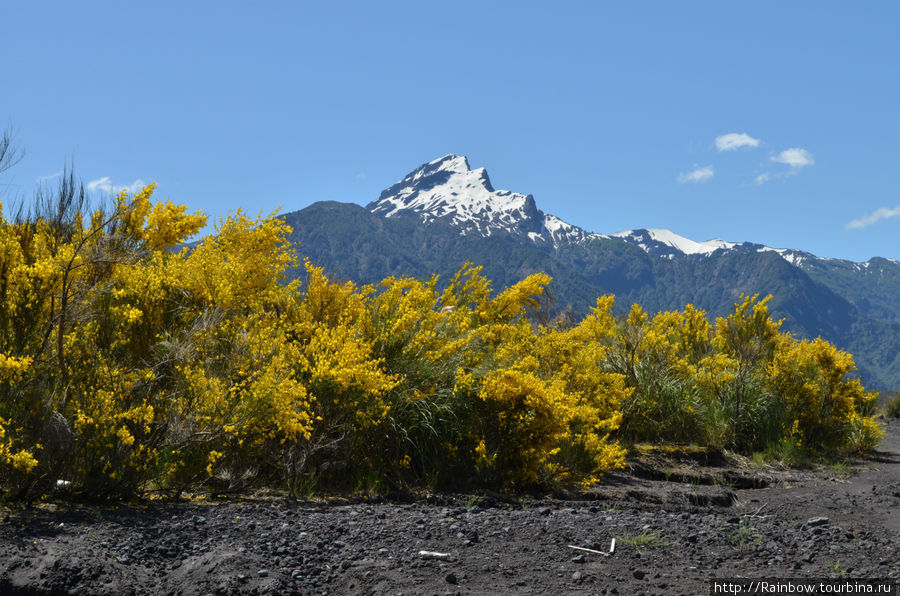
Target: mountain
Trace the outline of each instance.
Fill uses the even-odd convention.
[[[774,295],[770,305],[775,316],[785,319],[784,328],[804,338],[821,336],[853,354],[868,387],[900,388],[900,262],[876,257],[865,263],[820,258],[805,251],[773,248],[748,242],[736,243],[718,239],[697,242],[663,229],[639,229],[607,234],[589,232],[538,209],[533,196],[494,188],[484,167],[473,170],[464,156],[448,155],[420,166],[364,207],[327,201],[284,215],[302,254],[338,278],[371,284],[391,275],[429,276],[437,272],[445,278],[467,260],[479,264],[498,289],[516,282],[529,274],[543,270],[555,278],[549,289],[557,309],[571,307],[577,315],[586,313],[599,295],[614,293],[620,313],[636,301],[650,311],[679,309],[689,302],[717,317],[729,313],[740,294]]]

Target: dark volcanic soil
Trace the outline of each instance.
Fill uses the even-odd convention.
[[[155,504],[103,507],[59,504],[0,512],[0,593],[43,594],[234,594],[570,594],[705,594],[711,578],[899,578],[900,566],[900,422],[891,421],[879,454],[849,470],[791,471],[742,467],[720,454],[650,453],[633,459],[629,474],[612,474],[606,483],[575,500],[525,498],[515,500],[470,496],[429,498],[411,502],[299,502],[261,499],[203,504]],[[575,546],[608,553],[615,537],[616,552],[607,555],[570,548]]]

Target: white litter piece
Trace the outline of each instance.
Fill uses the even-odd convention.
[[[443,560],[450,560],[450,553],[442,553],[424,550],[420,550],[418,554],[422,559]]]

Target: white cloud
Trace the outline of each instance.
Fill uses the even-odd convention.
[[[714,176],[714,168],[711,166],[699,167],[695,165],[695,169],[686,173],[680,173],[678,177],[678,183],[702,183],[707,181]]]
[[[764,172],[756,177],[754,181],[755,181],[756,184],[760,185],[765,183],[769,181],[770,179],[770,175],[768,172]]]
[[[42,183],[59,177],[64,173],[61,171],[55,172],[57,173],[37,177],[36,181],[39,183]]]
[[[367,177],[367,175],[363,172],[361,172],[356,175],[356,179],[361,181],[366,179]]]
[[[744,147],[750,147],[754,148],[760,145],[760,140],[752,137],[745,133],[729,133],[716,137],[715,142],[717,150],[721,152],[726,151],[732,151]]]
[[[779,154],[771,158],[772,161],[785,164],[795,169],[813,165],[815,162],[812,156],[807,150],[800,148],[790,148],[783,151]]]
[[[884,207],[878,209],[872,213],[850,222],[845,226],[849,229],[860,229],[871,225],[881,220],[897,217],[900,217],[900,205],[892,209]]]
[[[93,192],[98,191],[109,194],[117,194],[124,189],[130,194],[140,191],[147,184],[141,179],[137,179],[129,185],[115,185],[109,176],[106,176],[92,181],[87,184],[88,191]]]
[[[110,177],[106,176],[105,177],[89,182],[87,186],[88,190],[92,192],[99,190],[106,192],[111,192],[113,187]]]

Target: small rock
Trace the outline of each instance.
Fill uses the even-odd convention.
[[[455,585],[457,584],[458,580],[457,576],[452,572],[450,572],[445,575],[445,580],[448,584]]]
[[[261,578],[266,578],[269,574],[268,570],[264,569],[262,569],[257,572],[257,576]]]
[[[552,510],[548,507],[544,507],[538,510],[539,515],[544,516],[550,515]]]
[[[640,580],[644,579],[646,575],[644,571],[636,569],[637,570],[634,570],[632,575],[635,579]]]
[[[807,526],[812,527],[821,526],[829,524],[829,517],[820,516],[816,517],[810,519],[806,521]]]
[[[193,523],[197,525],[201,525],[206,523],[206,518],[202,516],[198,515],[194,515],[192,518]]]
[[[584,554],[579,554],[571,558],[572,562],[581,564],[585,563],[586,558]]]
[[[572,581],[578,583],[582,581],[583,575],[581,571],[577,571],[572,574]]]

